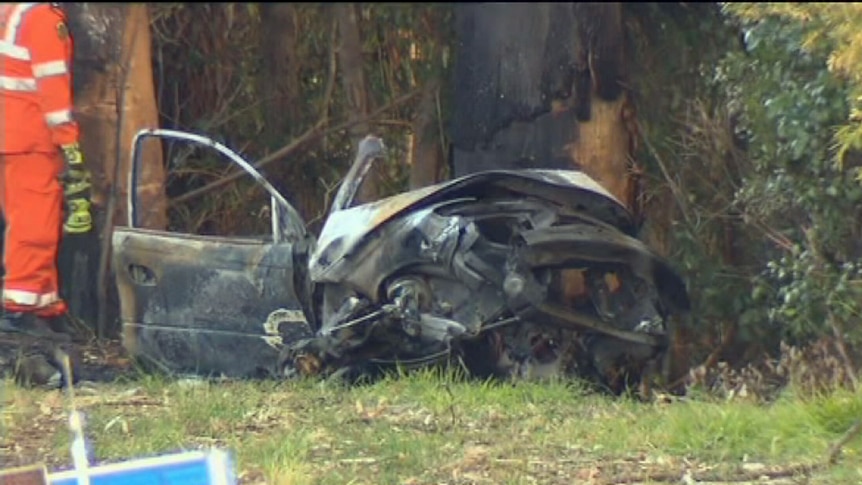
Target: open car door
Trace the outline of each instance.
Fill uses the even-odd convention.
[[[129,227],[117,227],[113,233],[113,260],[120,301],[123,345],[133,358],[142,363],[172,373],[234,377],[265,377],[274,370],[283,338],[307,327],[305,309],[308,301],[309,285],[306,275],[307,254],[314,246],[298,214],[283,197],[254,167],[228,148],[208,138],[180,131],[156,129],[139,131],[133,142],[131,170],[129,176]],[[180,140],[209,147],[240,166],[258,181],[271,196],[272,235],[248,238],[193,235],[137,228],[137,175],[143,143],[148,137]]]

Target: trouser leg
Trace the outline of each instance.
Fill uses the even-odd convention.
[[[62,166],[62,159],[59,153],[29,153],[3,156],[3,208],[6,220],[6,231],[4,253],[4,264],[6,271],[3,292],[3,305],[7,310],[28,312],[47,317],[64,313],[66,309],[58,293],[57,257],[59,244],[62,212],[62,189],[58,179]]]

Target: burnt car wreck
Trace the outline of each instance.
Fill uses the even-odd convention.
[[[162,129],[140,132],[134,146],[130,194],[134,194],[140,145],[146,137],[176,138],[212,146],[252,174],[272,196],[273,235],[261,238],[229,238],[183,235],[135,228],[135,199],[130,195],[129,227],[114,230],[114,259],[121,299],[124,345],[134,357],[172,372],[244,377],[264,375],[284,377],[368,374],[395,364],[408,367],[455,361],[473,375],[509,378],[582,377],[618,392],[639,382],[645,373],[656,371],[668,345],[668,318],[689,311],[686,287],[675,271],[637,238],[634,220],[625,208],[585,173],[563,170],[485,171],[361,205],[353,202],[369,166],[384,154],[383,142],[371,136],[362,141],[351,169],[339,189],[318,239],[309,236],[295,210],[251,165],[226,148],[201,136]]]

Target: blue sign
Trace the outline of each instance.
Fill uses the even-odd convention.
[[[236,479],[229,455],[223,450],[187,452],[164,456],[140,459],[119,463],[53,473],[48,476],[49,485],[229,485],[236,485]]]

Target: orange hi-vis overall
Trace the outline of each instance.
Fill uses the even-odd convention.
[[[78,126],[72,117],[72,88],[70,67],[72,58],[72,43],[62,11],[48,3],[1,3],[0,8],[0,207],[5,218],[3,306],[9,311],[24,311],[47,317],[65,313],[66,305],[58,296],[57,254],[61,233],[63,192],[59,179],[63,168],[60,146],[78,142]]]

